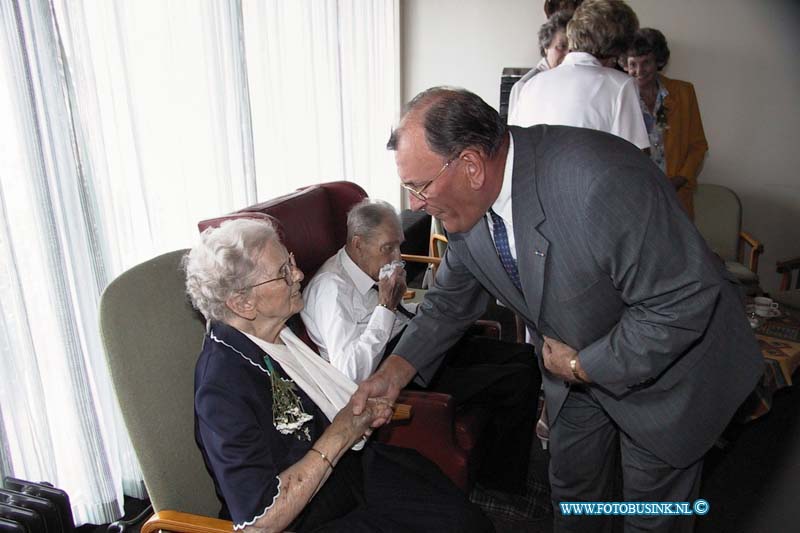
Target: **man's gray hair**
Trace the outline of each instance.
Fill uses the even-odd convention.
[[[220,321],[226,321],[234,316],[225,304],[228,299],[243,288],[259,280],[255,279],[264,274],[258,270],[258,258],[269,243],[279,240],[278,234],[271,222],[258,219],[242,218],[224,221],[218,228],[208,228],[201,233],[199,241],[183,258],[183,267],[186,274],[186,291],[194,307],[208,319]]]
[[[400,127],[393,131],[387,144],[388,150],[397,150],[400,136],[403,134],[405,119],[410,113],[421,113],[426,141],[431,151],[447,159],[459,156],[462,151],[468,148],[480,149],[486,157],[492,158],[501,150],[507,128],[497,111],[477,95],[461,88],[441,86],[428,89],[420,93],[407,103],[402,114]]]
[[[366,198],[352,207],[347,216],[347,242],[350,243],[355,236],[360,236],[368,240],[372,237],[375,230],[387,220],[391,220],[395,222],[400,226],[400,219],[394,207],[388,202]]]

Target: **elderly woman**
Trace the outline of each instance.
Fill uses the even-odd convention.
[[[537,65],[516,82],[512,88],[509,98],[509,114],[513,113],[516,108],[519,99],[519,95],[524,85],[539,73],[556,67],[561,64],[568,51],[568,44],[566,36],[566,27],[572,15],[572,11],[558,11],[551,16],[540,28],[538,35],[541,58]]]
[[[361,416],[354,416],[348,401],[356,386],[313,352],[286,326],[287,320],[304,307],[299,285],[304,276],[280,241],[270,222],[239,218],[224,222],[219,228],[206,230],[184,260],[188,293],[195,307],[208,319],[207,333],[195,372],[196,438],[222,503],[221,517],[233,520],[235,530],[256,531],[442,531],[491,531],[491,524],[435,466],[412,451],[364,441],[374,420],[391,416],[389,404],[373,400]]]
[[[638,31],[622,62],[624,67],[638,84],[642,110],[651,145],[650,156],[676,187],[680,202],[690,218],[694,217],[693,196],[697,186],[697,179],[708,147],[693,85],[689,82],[667,78],[659,73],[667,64],[670,54],[666,39],[660,31],[652,28],[644,28]]]
[[[638,17],[623,0],[585,0],[575,11],[566,28],[569,51],[560,66],[537,75],[522,87],[515,109],[509,113],[508,124],[520,126],[543,124],[575,126],[608,132],[623,138],[642,149],[649,147],[649,140],[645,127],[635,81],[625,73],[609,68],[628,47],[638,27]]]

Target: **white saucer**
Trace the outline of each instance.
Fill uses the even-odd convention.
[[[777,317],[781,314],[779,309],[770,309],[767,314],[761,314],[760,312],[756,311],[756,315],[762,318],[772,318]]]

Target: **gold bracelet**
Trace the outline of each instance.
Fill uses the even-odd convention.
[[[313,447],[311,447],[310,450],[315,452],[320,455],[323,460],[327,463],[332,471],[334,467],[332,463],[327,456],[327,455]]]

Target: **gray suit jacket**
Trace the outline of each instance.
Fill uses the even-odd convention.
[[[537,353],[541,353],[541,334],[553,337],[578,350],[581,364],[591,379],[593,395],[621,429],[654,454],[675,467],[686,467],[708,451],[763,372],[763,361],[736,290],[726,278],[701,236],[680,208],[673,187],[648,157],[628,142],[610,134],[571,127],[537,126],[529,128],[511,128],[514,144],[512,204],[518,266],[523,287],[522,294],[513,285],[498,258],[487,224],[482,220],[467,232],[450,235],[448,248],[436,279],[436,288],[430,291],[394,352],[412,362],[423,381],[430,379],[441,361],[441,356],[484,311],[490,294],[523,318],[533,334]],[[544,370],[540,357],[550,423],[555,420],[570,388]]]

